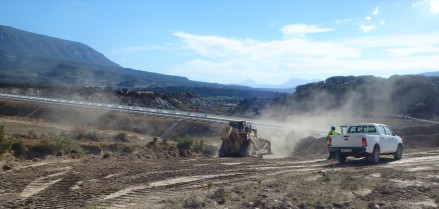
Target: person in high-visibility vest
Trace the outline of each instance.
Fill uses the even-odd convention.
[[[330,130],[327,136],[327,141],[326,141],[328,148],[329,155],[327,159],[327,160],[334,159],[335,157],[335,153],[330,151],[330,144],[329,137],[332,135],[341,135],[335,130],[336,128],[336,126],[334,125],[332,125]]]

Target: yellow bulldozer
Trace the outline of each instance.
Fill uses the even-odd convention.
[[[257,129],[252,129],[252,126],[246,121],[231,121],[228,125],[223,131],[221,137],[222,143],[219,150],[218,155],[220,157],[262,157],[262,155],[272,154],[271,149],[271,142],[266,139],[258,138],[257,133]]]

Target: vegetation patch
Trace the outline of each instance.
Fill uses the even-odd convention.
[[[189,198],[184,199],[182,203],[182,207],[185,208],[193,209],[204,208],[205,206],[205,200],[198,195],[192,193],[187,197]]]
[[[191,149],[191,148],[194,143],[194,139],[190,137],[186,136],[185,137],[177,138],[176,142],[177,144],[177,148],[180,149]]]
[[[41,139],[39,144],[33,145],[27,145],[26,152],[24,155],[26,159],[35,158],[40,158],[44,157],[48,155],[56,155],[61,156],[67,154],[73,154],[77,157],[83,155],[85,153],[79,142],[68,137],[64,136],[51,136],[48,138]],[[20,156],[15,156],[18,157]]]
[[[223,205],[227,203],[231,199],[231,195],[230,192],[226,191],[223,187],[221,187],[212,194],[211,199],[214,199],[218,204]]]

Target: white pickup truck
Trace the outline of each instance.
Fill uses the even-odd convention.
[[[334,135],[329,137],[330,152],[335,152],[339,163],[344,163],[349,155],[357,158],[366,157],[369,162],[373,164],[378,164],[380,159],[380,155],[393,155],[395,160],[398,160],[402,158],[403,146],[403,142],[401,138],[387,126],[383,124],[373,124],[366,123],[364,124],[359,124],[347,126],[341,126],[341,135]]]

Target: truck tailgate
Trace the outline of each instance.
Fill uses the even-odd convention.
[[[332,147],[362,147],[362,136],[363,138],[364,134],[348,134],[346,135],[332,136]]]

